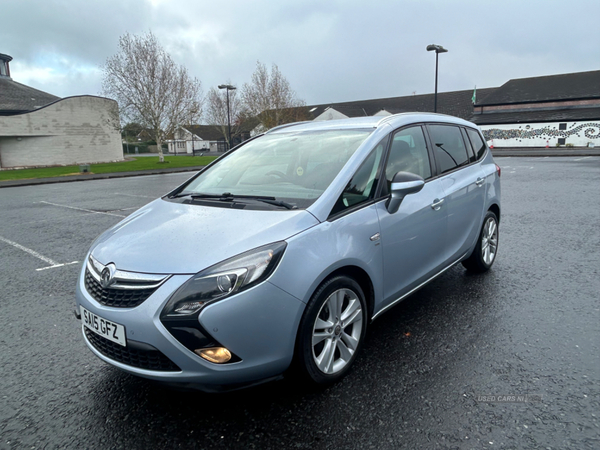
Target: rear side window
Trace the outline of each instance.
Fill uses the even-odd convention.
[[[477,159],[480,159],[484,154],[486,149],[486,145],[481,136],[477,131],[467,128],[467,134],[470,140],[476,155]]]
[[[467,136],[465,128],[461,128],[462,136],[463,134],[463,139],[467,148],[469,159],[470,162],[474,162],[478,159],[476,155],[469,139]]]
[[[433,144],[434,152],[442,173],[445,173],[463,165],[468,164],[468,154],[459,128],[451,125],[429,125],[428,129]]]

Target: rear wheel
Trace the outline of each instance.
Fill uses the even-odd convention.
[[[319,287],[309,302],[300,325],[297,347],[297,358],[301,371],[307,376],[309,380],[317,384],[326,384],[335,382],[346,374],[353,362],[361,346],[366,331],[367,319],[367,309],[364,294],[358,283],[354,280],[346,276],[337,276],[326,281]]]
[[[498,227],[498,220],[496,216],[492,211],[488,211],[484,219],[483,224],[477,244],[471,256],[462,262],[463,266],[469,271],[476,273],[481,273],[490,269],[496,258],[498,247],[498,240],[499,236]]]

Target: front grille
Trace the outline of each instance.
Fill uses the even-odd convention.
[[[97,301],[103,305],[111,307],[130,308],[136,307],[145,301],[158,287],[142,289],[135,289],[103,288],[97,280],[93,277],[88,268],[86,268],[85,275],[85,287],[89,294]]]
[[[131,341],[127,342],[128,346],[124,347],[100,336],[84,327],[85,334],[88,340],[93,346],[97,350],[105,356],[113,360],[133,367],[155,371],[182,371],[179,367],[160,351],[148,344]]]

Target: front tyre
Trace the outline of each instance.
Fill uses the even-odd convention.
[[[498,247],[498,239],[499,235],[498,228],[498,219],[494,212],[488,211],[484,219],[483,224],[477,244],[471,256],[462,262],[463,266],[469,271],[476,273],[482,273],[488,271],[493,264],[496,258]]]
[[[337,276],[326,281],[316,290],[308,304],[300,325],[297,346],[297,359],[301,370],[308,379],[314,383],[322,385],[332,383],[342,378],[350,368],[361,346],[366,331],[367,321],[367,310],[365,296],[359,284],[354,280],[346,276]]]

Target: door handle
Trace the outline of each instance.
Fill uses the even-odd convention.
[[[432,208],[437,211],[438,210],[440,209],[442,204],[444,203],[444,199],[435,199],[433,203],[431,205]]]
[[[485,181],[485,179],[479,177],[479,179],[478,177],[475,183],[477,186],[481,187]]]

